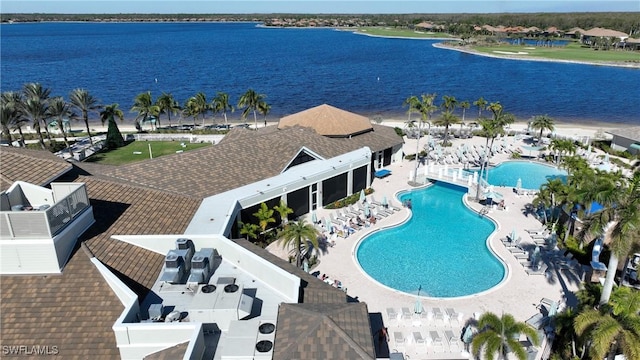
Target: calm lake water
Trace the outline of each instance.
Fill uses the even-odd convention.
[[[52,94],[66,96],[76,87],[86,88],[105,104],[118,103],[122,109],[128,110],[138,92],[151,91],[154,98],[163,92],[171,92],[180,103],[197,92],[204,92],[209,100],[220,90],[229,93],[234,104],[249,87],[265,95],[272,106],[271,117],[279,117],[325,103],[368,116],[406,116],[402,103],[408,96],[434,92],[472,102],[481,96],[490,101],[499,101],[522,121],[534,115],[546,114],[565,122],[587,121],[640,124],[640,108],[636,106],[640,77],[640,70],[586,65],[502,60],[471,55],[432,47],[433,40],[390,39],[369,37],[330,29],[264,29],[250,23],[41,23],[1,25],[1,91],[18,90],[27,82],[39,82],[52,89]],[[472,108],[468,112],[471,117],[478,112]],[[240,117],[237,111],[231,118]]]

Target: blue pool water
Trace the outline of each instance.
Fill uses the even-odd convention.
[[[361,241],[356,252],[356,257],[361,267],[369,276],[388,287],[409,293],[417,293],[418,287],[422,288],[420,295],[443,298],[456,297],[474,294],[488,289],[496,285],[503,279],[505,272],[504,266],[487,247],[486,240],[495,228],[493,223],[466,208],[462,201],[465,190],[453,185],[437,183],[427,188],[406,193],[400,196],[401,201],[411,198],[413,214],[410,220],[400,226],[375,232]]]
[[[502,163],[495,167],[488,170],[489,184],[497,186],[516,187],[517,180],[521,179],[523,189],[538,189],[550,179],[555,178],[559,178],[566,180],[567,172],[558,168],[537,163],[525,161],[508,161]]]

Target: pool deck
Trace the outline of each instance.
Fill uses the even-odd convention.
[[[519,321],[523,321],[540,312],[537,307],[544,298],[571,304],[576,302],[573,293],[579,288],[579,280],[571,273],[550,268],[549,275],[528,275],[518,259],[506,249],[500,240],[515,230],[521,238],[523,247],[533,246],[533,240],[524,229],[539,229],[542,223],[526,212],[525,206],[531,203],[533,196],[517,195],[511,187],[494,187],[503,195],[507,210],[492,209],[485,215],[495,221],[497,228],[489,238],[489,245],[497,256],[507,265],[507,277],[498,285],[482,293],[461,298],[441,299],[421,297],[423,306],[427,309],[438,307],[442,309],[453,308],[463,314],[461,322],[444,321],[440,323],[418,324],[415,319],[388,319],[386,308],[393,308],[400,314],[402,307],[407,307],[413,312],[416,296],[387,288],[372,279],[361,270],[355,259],[354,254],[357,243],[369,233],[401,223],[410,217],[410,210],[405,208],[379,221],[371,227],[361,229],[345,239],[338,237],[335,246],[328,248],[328,253],[321,256],[319,264],[311,270],[341,281],[349,296],[359,301],[366,302],[370,313],[379,314],[387,327],[390,339],[388,346],[392,353],[394,348],[407,354],[412,358],[437,359],[461,359],[461,349],[448,346],[444,336],[444,330],[452,330],[458,339],[466,322],[481,313],[492,312],[496,314],[509,313]],[[408,182],[410,175],[415,169],[415,161],[404,160],[386,167],[393,173],[382,179],[374,178],[372,186],[375,198],[379,201],[385,196],[399,207],[400,203],[395,196],[400,191],[412,189]],[[435,352],[431,345],[423,349],[411,342],[411,333],[419,330],[425,338],[431,330],[439,330],[444,342],[443,352]],[[485,145],[485,138],[475,137],[471,139],[453,139],[453,149],[462,142],[472,145]],[[401,332],[410,339],[406,346],[396,345],[393,338],[394,332]],[[405,153],[415,153],[416,139],[405,139]],[[484,206],[469,197],[466,204],[479,213]],[[490,161],[496,164],[509,159],[510,155],[505,153],[494,156]],[[269,249],[278,255],[286,258],[286,253],[272,244]],[[318,209],[317,218],[323,218],[334,210]],[[376,332],[381,325],[372,324],[372,331]],[[451,223],[454,227],[456,219],[451,219]],[[453,168],[463,165],[448,165]],[[376,349],[379,342],[375,341]]]

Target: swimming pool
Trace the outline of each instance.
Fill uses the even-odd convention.
[[[525,161],[506,161],[493,168],[489,168],[488,173],[489,178],[488,182],[492,185],[499,186],[516,187],[518,179],[521,179],[523,189],[532,189],[536,190],[546,183],[547,179],[558,178],[566,180],[567,175],[566,171],[555,167],[533,162]]]
[[[494,223],[468,209],[461,200],[466,190],[458,186],[441,183],[436,183],[430,187],[402,194],[400,200],[411,199],[413,213],[411,218],[400,226],[375,232],[363,239],[359,244],[356,251],[356,259],[363,270],[373,279],[390,288],[413,294],[421,287],[421,295],[442,298],[466,296],[484,291],[500,283],[506,274],[504,264],[488,249],[486,241],[495,228]]]

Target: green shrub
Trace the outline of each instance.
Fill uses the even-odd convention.
[[[569,236],[567,240],[564,244],[565,249],[572,253],[574,257],[582,264],[588,264],[590,260],[590,252],[588,248],[584,247],[580,250],[580,243],[574,236]]]
[[[394,127],[394,130],[398,136],[403,137],[405,135],[404,130],[398,127]]]
[[[325,205],[324,208],[329,209],[336,209],[346,207],[346,206],[354,204],[359,201],[360,196],[360,192],[351,195],[345,198],[341,199],[329,204]],[[371,188],[367,188],[366,190],[365,188],[365,195],[368,195],[373,193],[375,191]]]

